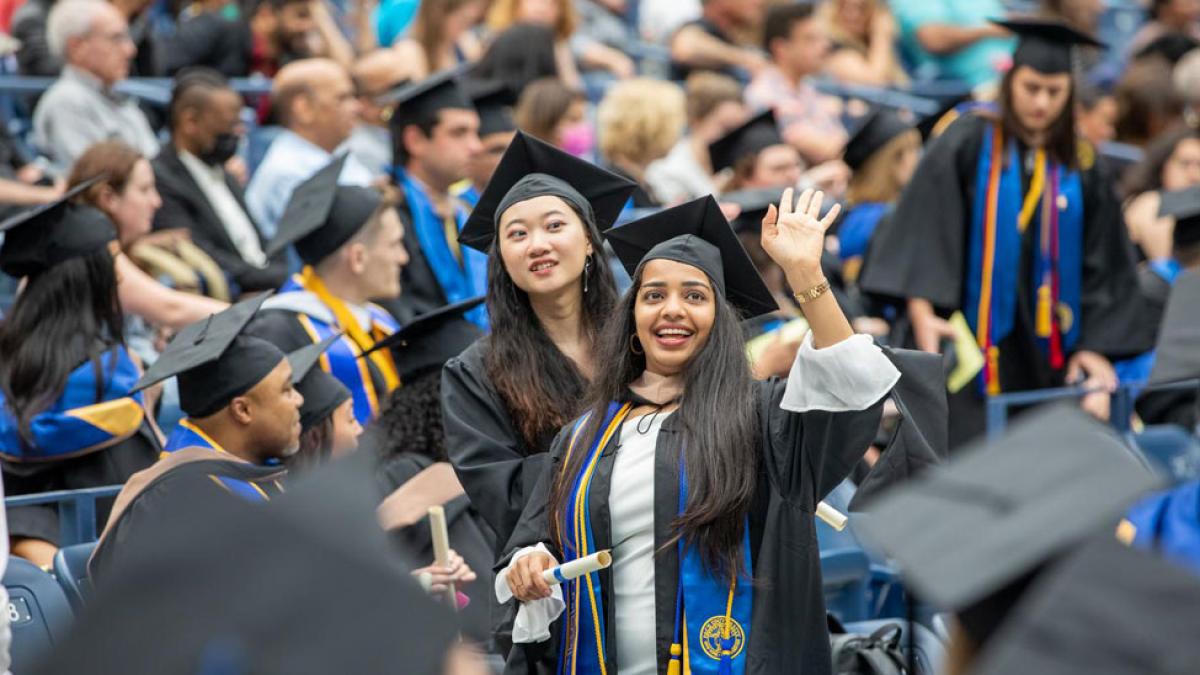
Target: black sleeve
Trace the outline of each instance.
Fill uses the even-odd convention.
[[[51,77],[59,75],[63,63],[50,52],[47,39],[47,14],[38,14],[22,18],[12,26],[12,35],[22,44],[17,52],[18,70],[22,75]]]
[[[552,444],[550,452],[543,455],[546,460],[543,464],[529,493],[527,501],[507,541],[498,549],[502,552],[494,570],[499,571],[506,567],[514,553],[522,548],[544,543],[558,560],[563,560],[562,552],[558,550],[551,540],[549,514],[549,499],[553,482],[561,467],[561,461],[567,447],[572,426],[568,425],[558,433]]]
[[[239,22],[229,21],[213,13],[202,13],[179,24],[174,34],[164,42],[162,64],[167,76],[173,76],[189,66],[206,66],[217,70],[227,77],[245,77],[248,73],[249,63],[244,42],[248,28]]]
[[[496,533],[498,543],[504,543],[512,533],[546,461],[546,454],[530,450],[514,430],[505,407],[483,372],[481,345],[477,344],[461,356],[450,360],[442,371],[441,395],[447,454],[471,502]]]

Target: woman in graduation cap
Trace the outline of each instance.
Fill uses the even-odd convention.
[[[123,316],[117,294],[118,279],[114,261],[117,234],[108,218],[98,210],[74,203],[74,197],[91,184],[86,182],[55,203],[20,214],[0,225],[6,236],[0,251],[0,271],[27,282],[0,328],[0,457],[3,461],[5,490],[8,496],[118,484],[155,461],[161,448],[157,432],[143,407],[143,395],[130,393],[141,374],[140,364],[125,346]],[[54,504],[9,508],[8,525],[15,554],[48,566],[58,541],[58,514]],[[104,523],[112,500],[103,500],[98,506],[98,523]]]
[[[775,310],[775,303],[712,198],[694,201],[609,232],[607,237],[634,280],[601,338],[596,357],[607,366],[597,376],[587,414],[562,430],[553,444],[552,462],[509,544],[514,551],[502,586],[523,602],[513,634],[533,643],[539,633],[552,637],[548,647],[530,644],[527,651],[572,673],[763,673],[830,672],[831,665],[813,518],[817,502],[845,477],[869,445],[882,412],[880,403],[900,374],[867,336],[854,336],[819,267],[826,232],[838,209],[818,221],[822,195],[804,192],[794,207],[790,189],[763,220],[762,246],[786,272],[811,328],[788,380],[753,381],[739,327],[742,318]],[[537,603],[554,603],[541,571],[602,549],[612,550],[613,566],[561,587],[569,610],[555,627],[536,626]]]
[[[492,332],[445,365],[441,391],[448,455],[470,499],[492,526],[499,547],[508,539],[543,465],[544,454],[557,430],[582,410],[583,391],[602,363],[592,358],[597,336],[618,296],[600,233],[614,222],[635,185],[519,131],[459,237],[463,244],[488,253],[487,305]]]
[[[960,117],[930,144],[892,217],[876,230],[859,285],[865,292],[905,299],[917,347],[935,353],[941,341],[958,335],[947,319],[960,310],[985,361],[976,380],[951,396],[952,444],[956,445],[984,430],[984,398],[1004,392],[1045,388],[1080,382],[1097,389],[1114,389],[1117,379],[1110,360],[1148,349],[1151,337],[1142,328],[1132,252],[1109,176],[1093,147],[1077,140],[1073,113],[1072,46],[1096,41],[1058,22],[1037,20],[999,22],[1020,36],[1012,68],[1002,80],[999,107],[994,113],[973,112]],[[1101,391],[1086,398],[1090,411],[1107,416],[1108,392]]]

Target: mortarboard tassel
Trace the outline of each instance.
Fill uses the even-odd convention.
[[[670,658],[667,671],[667,675],[682,675],[682,664],[681,660],[682,652],[682,646],[676,642],[670,646]]]
[[[1052,314],[1053,306],[1051,289],[1048,283],[1043,282],[1039,287],[1037,293],[1036,322],[1035,328],[1037,336],[1041,338],[1049,338],[1053,329],[1053,321]]]

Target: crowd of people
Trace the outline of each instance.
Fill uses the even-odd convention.
[[[1175,429],[1182,453],[1195,451],[1200,373],[1200,1],[1066,0],[260,0],[256,1],[0,0],[13,71],[51,83],[5,95],[0,148],[0,460],[6,497],[121,485],[97,504],[88,596],[70,637],[50,652],[41,672],[321,672],[372,672],[600,674],[934,672],[914,655],[917,635],[948,611],[945,673],[1190,672],[1200,656],[1182,628],[1200,618],[1197,484],[1180,459],[1160,470],[1120,430]],[[817,532],[842,510],[878,565],[898,569],[907,595],[906,645],[831,640]],[[44,503],[5,508],[7,552],[49,570],[62,549],[59,505]],[[1039,391],[1071,402],[1019,411],[1002,441],[993,420],[998,396]],[[306,618],[289,594],[329,584],[347,589]],[[170,657],[137,647],[149,629],[175,643]],[[569,572],[604,551],[612,567]],[[197,606],[194,620],[164,611],[172,602]],[[290,567],[273,580],[258,565]]]

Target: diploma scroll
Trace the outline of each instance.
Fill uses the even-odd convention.
[[[822,501],[817,504],[816,516],[839,532],[845,529],[848,520],[847,516],[825,502]]]
[[[435,563],[440,567],[448,567],[450,555],[449,539],[444,510],[441,505],[429,507],[428,512],[433,546],[435,557]],[[452,609],[457,610],[457,593],[454,584],[450,583],[445,595]]]
[[[612,562],[611,552],[607,549],[541,572],[543,579],[546,583],[553,585],[559,584],[609,567]]]

